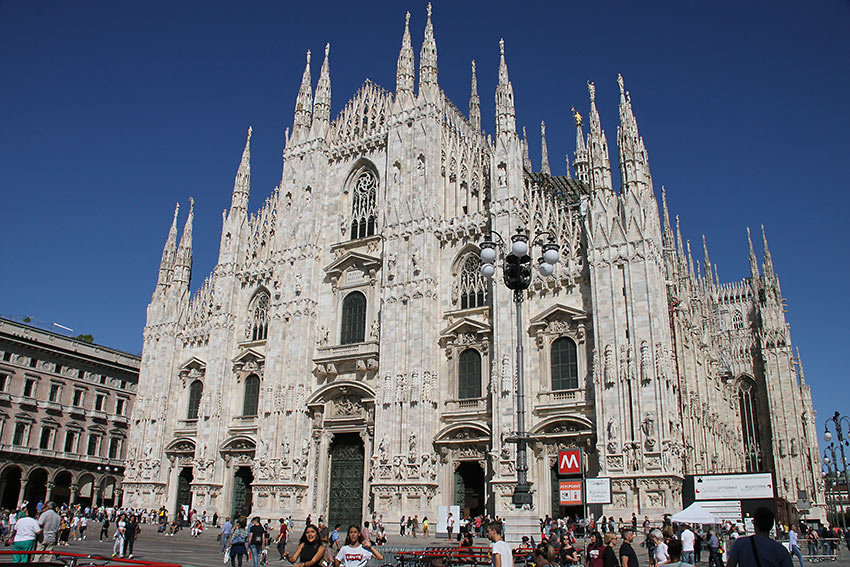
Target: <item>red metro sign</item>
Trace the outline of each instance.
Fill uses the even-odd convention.
[[[582,458],[581,449],[568,449],[559,451],[558,456],[558,475],[578,475],[582,474]]]

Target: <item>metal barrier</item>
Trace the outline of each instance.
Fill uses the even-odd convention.
[[[29,564],[71,567],[108,567],[128,566],[151,567],[182,567],[178,564],[106,557],[97,555],[89,555],[57,551],[44,551],[0,550],[0,564],[12,563],[14,555],[29,555]]]

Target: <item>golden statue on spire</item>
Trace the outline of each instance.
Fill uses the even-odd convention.
[[[575,120],[576,126],[581,126],[582,124],[582,117],[580,113],[573,107],[571,109]]]

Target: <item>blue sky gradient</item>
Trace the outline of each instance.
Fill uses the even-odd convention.
[[[367,77],[392,91],[406,8],[412,12],[411,28],[417,60],[425,21],[425,2],[111,2],[0,1],[0,155],[2,194],[0,314],[63,324],[110,346],[139,353],[146,306],[155,285],[160,254],[176,200],[182,202],[181,224],[191,195],[196,199],[194,290],[216,263],[222,209],[227,207],[247,127],[253,125],[251,207],[256,209],[280,180],[284,128],[290,126],[306,49],[313,50],[313,78],[317,79],[325,42],[331,42],[332,117]],[[519,124],[528,127],[532,159],[539,166],[539,122],[545,119],[553,174],[564,174],[564,154],[574,152],[575,132],[569,107],[588,113],[587,80],[596,82],[599,108],[616,164],[617,73],[623,74],[648,151],[656,190],[666,185],[671,213],[681,215],[683,233],[701,257],[700,237],[704,233],[723,282],[749,275],[745,228],[764,224],[787,304],[794,344],[800,348],[821,424],[835,410],[850,410],[845,361],[850,307],[847,297],[850,196],[846,172],[850,154],[850,74],[850,1],[826,0],[814,2],[433,2],[440,85],[460,109],[467,110],[471,59],[476,59],[484,129],[492,133],[499,39],[504,37]]]

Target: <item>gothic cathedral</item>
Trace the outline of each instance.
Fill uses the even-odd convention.
[[[178,243],[177,210],[166,242],[144,332],[144,346],[124,486],[127,507],[188,506],[224,516],[249,513],[266,517],[324,515],[333,523],[356,523],[374,511],[392,519],[406,513],[435,518],[440,505],[460,505],[463,514],[508,514],[516,478],[516,446],[505,441],[516,429],[516,308],[498,273],[492,282],[481,275],[478,245],[492,233],[553,231],[562,257],[553,278],[535,275],[525,299],[523,322],[526,425],[530,435],[529,476],[537,515],[575,513],[559,509],[555,465],[558,449],[578,446],[585,452],[588,476],[612,478],[612,502],[598,512],[627,517],[633,512],[655,518],[680,508],[685,474],[772,471],[778,497],[792,507],[804,490],[816,506],[824,504],[813,408],[799,356],[793,354],[779,283],[765,239],[761,266],[750,242],[751,277],[733,283],[719,283],[703,240],[704,260],[695,262],[664,202],[659,210],[645,148],[621,77],[617,142],[620,188],[614,191],[606,134],[601,127],[592,82],[586,121],[576,112],[576,151],[564,177],[551,175],[542,123],[542,166],[535,171],[528,157],[527,138],[518,136],[512,87],[501,43],[494,133],[483,133],[474,63],[468,116],[447,99],[438,82],[437,51],[429,7],[416,78],[407,14],[393,93],[367,80],[332,121],[328,46],[314,93],[309,55],[286,140],[281,181],[257,212],[249,213],[251,129],[236,174],[231,207],[224,212],[218,263],[199,289],[190,294],[193,208]]]

